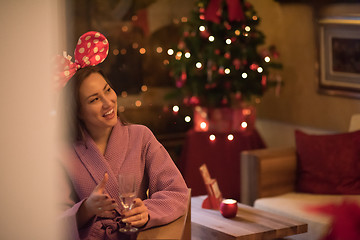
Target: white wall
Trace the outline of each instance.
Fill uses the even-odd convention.
[[[280,71],[284,82],[279,98],[275,95],[273,89],[267,92],[260,103],[257,108],[257,115],[260,118],[283,122],[295,125],[308,126],[313,128],[326,129],[330,131],[347,131],[350,116],[360,111],[360,99],[318,94],[319,63],[319,45],[318,36],[319,32],[317,15],[321,14],[321,17],[330,16],[359,15],[360,11],[360,3],[342,4],[330,4],[319,12],[312,4],[289,1],[259,0],[250,0],[257,12],[261,22],[259,28],[266,36],[266,45],[275,44],[279,51],[280,55],[280,59],[283,64],[283,69]]]
[[[291,147],[295,146],[295,130],[300,130],[306,133],[311,134],[327,134],[338,133],[336,132],[323,129],[313,128],[311,127],[292,124],[272,120],[264,119],[256,119],[256,126],[257,130],[263,139],[266,144],[266,146],[270,148],[275,147],[275,148],[282,147]]]
[[[0,239],[27,239],[42,240],[57,239],[54,206],[55,194],[54,179],[56,174],[54,154],[55,150],[55,117],[52,113],[54,109],[54,94],[51,88],[51,71],[53,67],[49,59],[54,55],[58,37],[57,19],[59,2],[50,0],[14,0],[14,1],[0,1],[0,26],[1,31],[0,46],[0,109],[1,113],[0,136]]]

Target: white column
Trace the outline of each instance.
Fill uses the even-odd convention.
[[[51,77],[53,66],[50,60],[54,55],[59,44],[59,11],[60,1],[52,0],[10,0],[0,2],[0,239],[32,239],[40,240],[59,239],[56,231],[55,214],[55,183],[56,173],[55,169],[56,133],[56,118],[53,113],[55,106],[54,92],[51,87]]]

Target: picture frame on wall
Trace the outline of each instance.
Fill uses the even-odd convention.
[[[338,18],[330,18],[322,19],[319,21],[320,59],[320,67],[319,90],[320,93],[349,97],[360,98],[360,17],[340,17]]]

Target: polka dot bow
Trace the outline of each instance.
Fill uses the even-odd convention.
[[[64,87],[71,77],[75,74],[78,69],[83,68],[89,66],[94,66],[104,61],[108,54],[109,46],[108,41],[105,36],[98,32],[91,31],[82,35],[79,39],[76,48],[74,52],[75,62],[71,62],[71,56],[68,56],[65,51],[62,56],[58,56],[58,65],[57,84],[59,88]]]

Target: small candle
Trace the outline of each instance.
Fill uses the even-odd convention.
[[[236,216],[238,208],[237,201],[233,199],[226,199],[222,201],[220,205],[220,211],[222,215],[226,218],[232,218]]]

